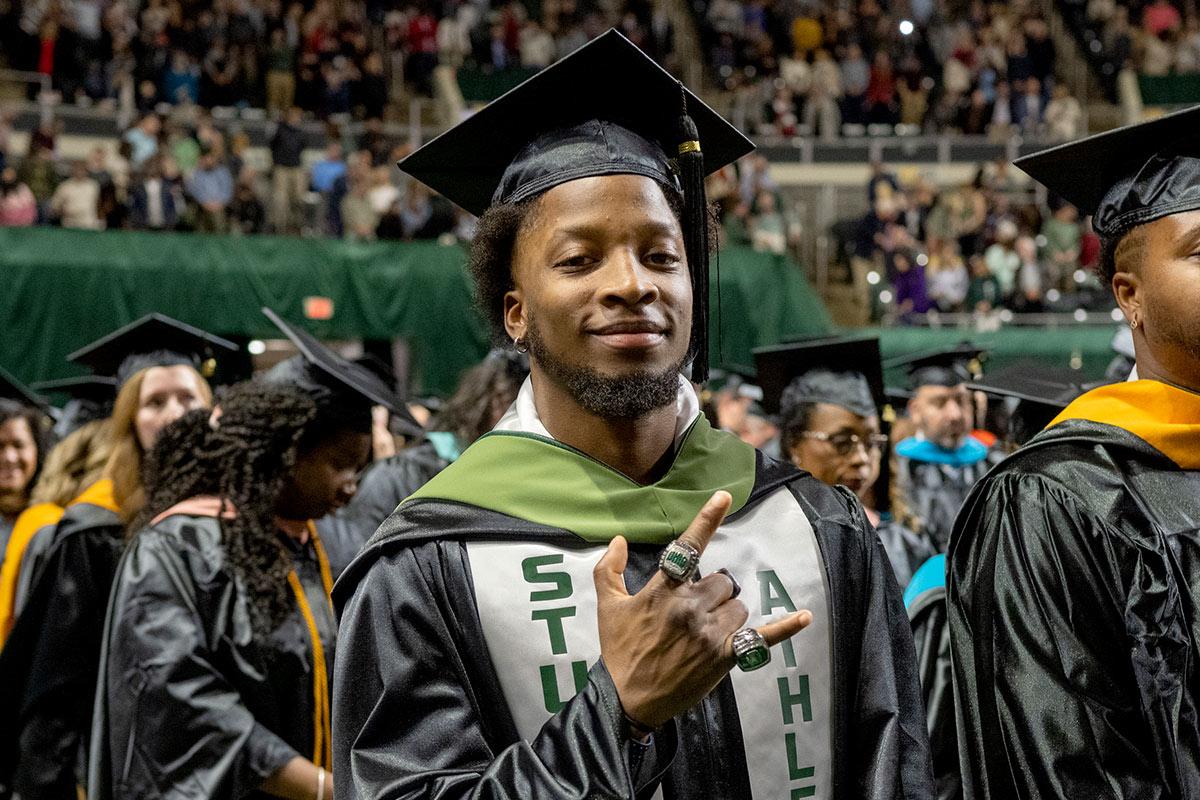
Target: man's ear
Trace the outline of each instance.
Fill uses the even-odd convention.
[[[527,323],[524,308],[522,291],[518,288],[511,290],[505,294],[503,301],[504,311],[504,323],[506,331],[510,339],[514,340],[524,338],[527,328]]]
[[[1140,278],[1135,272],[1119,271],[1114,274],[1112,281],[1112,289],[1117,302],[1127,322],[1135,326],[1143,321],[1144,317],[1142,306],[1143,301]]]

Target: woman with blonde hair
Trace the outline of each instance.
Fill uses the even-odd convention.
[[[29,594],[0,655],[0,706],[9,711],[0,723],[0,788],[27,799],[71,796],[86,780],[86,753],[106,604],[119,558],[125,547],[124,529],[146,503],[141,477],[143,461],[162,429],[191,410],[212,407],[212,391],[199,369],[215,349],[236,350],[232,343],[164,316],[153,313],[72,354],[69,358],[101,375],[116,375],[120,387],[107,430],[107,459],[100,479],[85,488],[68,506],[46,542],[45,557],[32,573]]]

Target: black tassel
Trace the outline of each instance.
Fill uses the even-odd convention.
[[[709,334],[708,213],[704,182],[705,177],[704,158],[701,149],[697,127],[687,112],[687,94],[681,82],[681,115],[678,121],[678,149],[677,160],[684,204],[683,232],[686,256],[690,267],[693,291],[693,308],[692,341],[696,344],[692,370],[692,382],[701,383],[707,381],[709,366]]]

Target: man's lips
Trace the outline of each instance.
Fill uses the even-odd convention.
[[[590,334],[596,337],[606,345],[615,349],[648,349],[659,345],[666,340],[666,328],[650,321],[638,320],[612,323],[590,330]]]

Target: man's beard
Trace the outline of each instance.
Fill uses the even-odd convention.
[[[539,333],[537,325],[530,319],[525,338],[530,354],[549,378],[564,388],[578,404],[588,412],[603,419],[638,419],[655,410],[675,403],[679,387],[679,375],[688,358],[686,354],[678,363],[658,372],[644,370],[617,377],[604,375],[587,367],[570,364],[553,353]]]

